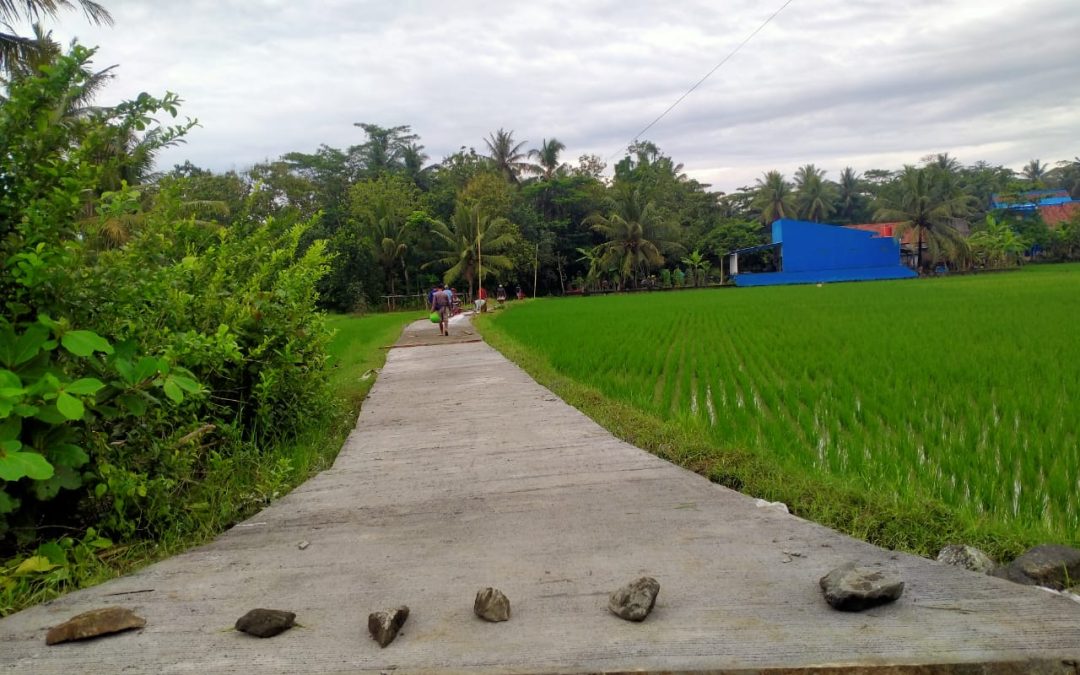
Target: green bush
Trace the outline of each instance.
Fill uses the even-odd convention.
[[[70,104],[93,77],[88,67],[93,52],[77,46],[36,77],[13,82],[0,113],[0,415],[0,561],[0,591],[27,575],[73,577],[66,569],[117,539],[128,540],[196,528],[200,510],[217,509],[223,521],[235,516],[251,495],[207,495],[208,488],[257,461],[263,452],[317,424],[332,404],[327,385],[326,347],[330,334],[317,307],[317,286],[327,269],[328,257],[323,241],[309,241],[301,254],[299,243],[315,221],[258,216],[262,209],[246,208],[230,215],[228,227],[197,219],[182,189],[105,188],[102,172],[123,161],[101,161],[117,134],[136,134],[143,144],[169,145],[192,126],[161,127],[152,116],[176,113],[177,97],[145,95],[114,107],[76,110]],[[270,491],[292,470],[275,456],[262,480]],[[246,199],[266,201],[256,187]]]

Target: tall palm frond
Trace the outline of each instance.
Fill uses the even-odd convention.
[[[549,140],[543,138],[540,148],[533,149],[528,152],[528,157],[537,160],[537,165],[533,165],[531,170],[540,175],[546,180],[550,180],[565,167],[559,161],[559,153],[567,147],[557,139],[553,138]]]
[[[780,172],[774,170],[766,173],[763,179],[756,179],[755,192],[752,203],[755,208],[760,211],[762,223],[767,225],[778,219],[792,217],[797,213],[791,185]]]
[[[525,160],[527,156],[520,151],[527,141],[514,143],[512,130],[508,132],[500,128],[497,132],[491,133],[489,139],[483,139],[489,150],[489,158],[498,170],[503,173],[507,180],[515,185],[519,183],[518,175],[522,172],[530,171],[530,165]]]
[[[20,21],[28,20],[37,23],[40,19],[56,17],[60,11],[80,7],[88,20],[95,24],[112,25],[112,17],[102,5],[92,0],[0,0],[0,57],[0,72],[11,74],[15,68],[26,62],[41,58],[41,50],[46,46],[34,39],[20,36],[14,33],[14,24]]]
[[[934,167],[920,168],[908,165],[899,177],[897,194],[882,199],[882,204],[873,217],[878,221],[898,221],[894,235],[901,240],[907,232],[915,232],[917,265],[922,270],[924,261],[923,252],[925,247],[930,264],[945,260],[966,257],[966,240],[954,224],[970,215],[971,196],[942,185],[943,172],[933,171]]]

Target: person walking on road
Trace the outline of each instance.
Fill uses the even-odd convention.
[[[438,284],[435,291],[432,295],[431,304],[431,311],[439,314],[440,321],[439,326],[440,334],[444,336],[448,336],[448,320],[451,303],[451,297],[442,284]]]

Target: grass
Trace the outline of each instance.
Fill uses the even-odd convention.
[[[328,381],[336,403],[327,419],[313,420],[308,430],[291,442],[271,447],[240,446],[230,458],[228,468],[210,473],[199,489],[204,500],[190,506],[182,521],[155,540],[139,540],[97,551],[93,533],[80,539],[66,538],[55,543],[63,548],[69,564],[37,573],[13,574],[18,563],[0,564],[0,616],[133,571],[208,540],[247,517],[333,463],[345,439],[354,426],[362,403],[376,380],[375,370],[384,364],[387,352],[383,347],[394,343],[404,325],[420,317],[416,311],[358,317],[334,314],[327,318],[328,326],[336,332],[328,348],[332,373]]]
[[[1077,432],[1080,407],[1080,265],[1037,266],[1012,274],[897,282],[726,290],[537,301],[479,321],[486,338],[553,390],[627,440],[747,493],[787,503],[797,513],[887,547],[931,555],[944,544],[963,540],[1005,559],[1040,541],[1080,544],[1080,445]]]

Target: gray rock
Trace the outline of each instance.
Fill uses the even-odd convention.
[[[824,592],[826,601],[835,609],[843,611],[858,611],[894,601],[903,593],[904,583],[896,572],[876,567],[859,566],[854,563],[849,563],[835,569],[820,579],[820,586]]]
[[[509,599],[500,590],[489,587],[478,591],[474,603],[474,613],[479,617],[487,621],[494,622],[507,621],[511,615]]]
[[[942,548],[937,557],[937,561],[948,565],[960,567],[972,571],[988,575],[997,565],[991,558],[979,549],[965,545],[950,544]]]
[[[1020,584],[1044,586],[1056,590],[1064,590],[1067,585],[1080,578],[1080,550],[1061,545],[1045,544],[1032,548],[1007,565],[995,569],[991,574]]]
[[[385,647],[393,641],[409,616],[409,608],[405,605],[392,610],[374,612],[369,615],[368,628],[371,635],[381,647]]]
[[[609,610],[624,620],[639,622],[644,620],[650,613],[654,607],[661,585],[652,577],[642,577],[631,582],[612,593],[609,600]]]
[[[46,645],[53,645],[69,641],[82,640],[144,627],[146,623],[144,619],[134,614],[130,609],[119,607],[108,607],[93,610],[76,615],[67,621],[51,628],[46,635]]]
[[[266,609],[253,609],[238,619],[235,624],[236,630],[261,638],[267,638],[275,636],[295,626],[295,613],[282,610]]]

